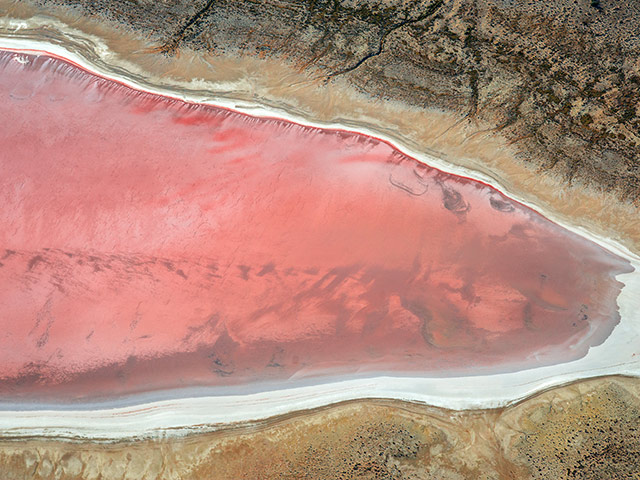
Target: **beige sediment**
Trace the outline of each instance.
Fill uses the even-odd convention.
[[[640,380],[626,377],[607,377],[573,383],[546,391],[507,408],[479,411],[459,412],[412,403],[375,399],[345,402],[331,406],[276,417],[263,421],[231,426],[220,431],[183,437],[101,443],[80,440],[24,439],[17,441],[0,440],[0,460],[5,478],[83,478],[87,479],[158,478],[234,478],[430,478],[449,479],[472,478],[518,479],[523,478],[566,478],[567,469],[589,468],[575,478],[632,478],[640,442],[638,413],[640,405]],[[376,472],[378,476],[355,476],[368,471]]]
[[[55,17],[22,4],[5,0],[0,0],[0,36],[15,35],[60,43],[93,61],[100,60],[117,74],[126,74],[141,84],[153,85],[187,95],[194,92],[205,93],[213,98],[256,104],[314,122],[344,125],[355,129],[364,128],[392,139],[414,151],[423,152],[452,164],[480,172],[494,179],[510,193],[533,204],[566,224],[584,228],[601,237],[614,240],[636,253],[640,252],[640,216],[636,206],[618,201],[613,194],[575,183],[569,185],[561,178],[529,168],[519,157],[520,152],[497,131],[454,113],[428,108],[416,108],[394,101],[374,99],[357,91],[345,81],[338,79],[328,82],[311,71],[298,71],[286,62],[271,58],[214,56],[184,49],[171,57],[157,52],[157,46],[120,27],[81,18],[71,12],[57,11]]]

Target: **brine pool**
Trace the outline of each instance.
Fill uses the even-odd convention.
[[[61,402],[198,386],[228,386],[377,373],[435,377],[502,373],[577,360],[609,336],[619,321],[616,299],[624,285],[614,277],[633,270],[629,262],[480,182],[440,171],[410,157],[378,138],[345,131],[310,127],[275,118],[254,117],[224,108],[186,102],[129,88],[49,55],[0,51],[0,168],[0,397],[5,400],[46,399]]]

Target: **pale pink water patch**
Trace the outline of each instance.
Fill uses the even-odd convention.
[[[318,376],[363,372],[410,372],[414,375],[451,375],[509,371],[578,359],[608,336],[618,321],[616,298],[622,286],[614,276],[631,270],[629,263],[593,243],[562,228],[484,184],[429,168],[377,139],[353,133],[307,127],[281,120],[256,118],[216,107],[191,104],[133,90],[51,57],[0,53],[0,163],[2,167],[0,230],[0,394],[7,399],[24,397],[70,399],[202,385],[212,386],[286,380],[301,374]]]

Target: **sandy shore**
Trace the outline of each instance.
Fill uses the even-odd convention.
[[[637,404],[640,392],[640,380],[616,376],[583,381],[547,391],[504,409],[458,412],[392,400],[360,400],[274,417],[268,420],[227,426],[218,431],[178,437],[121,440],[116,442],[87,441],[80,439],[0,439],[0,464],[5,478],[49,478],[76,479],[176,479],[227,478],[231,479],[334,478],[351,478],[358,469],[373,469],[385,478],[432,478],[445,479],[478,478],[524,479],[537,478],[635,478],[640,437],[637,433]],[[567,469],[578,471],[580,475],[566,476]]]
[[[206,104],[229,109],[242,113],[259,117],[280,119],[306,126],[359,133],[382,140],[403,153],[425,164],[445,172],[479,181],[490,186],[532,209],[572,232],[576,233],[633,262],[638,261],[640,257],[622,241],[596,233],[584,226],[570,221],[554,210],[546,208],[520,192],[512,190],[499,178],[485,171],[475,169],[429,153],[428,147],[418,150],[414,146],[405,144],[399,138],[372,129],[367,125],[359,126],[346,123],[315,121],[283,107],[266,106],[257,102],[253,103],[215,96],[213,92],[198,90],[178,90],[167,85],[156,84],[150,79],[145,79],[134,73],[121,68],[111,68],[105,63],[95,63],[78,52],[68,49],[64,46],[30,38],[8,37],[0,35],[0,49],[29,53],[39,53],[56,56],[73,63],[86,70],[140,91],[147,92],[192,103]],[[108,51],[96,51],[107,62],[110,56]]]
[[[19,51],[41,51],[67,59],[90,71],[137,89],[193,102],[215,105],[262,117],[274,117],[316,127],[353,131],[380,138],[418,160],[447,172],[475,179],[487,183],[574,232],[629,260],[637,271],[617,277],[625,285],[618,299],[621,321],[612,334],[602,345],[592,348],[584,358],[570,363],[507,374],[453,378],[398,377],[378,377],[362,379],[337,379],[328,383],[287,388],[236,395],[209,395],[203,390],[198,397],[182,398],[180,391],[170,392],[173,398],[156,401],[149,394],[143,399],[130,398],[130,406],[116,408],[106,403],[94,409],[89,404],[75,410],[48,408],[24,411],[15,406],[6,406],[0,414],[0,429],[6,437],[36,436],[75,437],[102,439],[127,438],[183,434],[218,428],[224,424],[254,420],[358,398],[386,398],[418,402],[454,409],[494,408],[516,402],[541,390],[584,378],[613,374],[640,375],[640,314],[640,258],[620,242],[591,232],[584,227],[568,223],[564,217],[542,207],[501,185],[498,179],[412,148],[367,127],[359,128],[349,124],[313,122],[284,110],[267,107],[258,103],[242,103],[222,98],[214,98],[206,91],[180,91],[144,81],[122,69],[110,69],[106,61],[110,58],[107,51],[98,52],[106,63],[95,64],[77,52],[67,50],[64,46],[31,39],[1,37],[0,48]]]
[[[339,78],[327,83],[312,72],[303,71],[286,63],[286,59],[265,59],[258,56],[209,55],[184,49],[169,57],[158,53],[156,44],[144,39],[118,24],[93,20],[61,8],[53,11],[41,10],[22,2],[0,1],[0,36],[47,41],[77,53],[88,60],[97,69],[119,75],[123,74],[144,88],[160,87],[173,95],[207,99],[250,107],[256,103],[276,112],[325,124],[340,124],[359,130],[366,129],[397,141],[406,147],[444,159],[451,165],[460,165],[494,179],[515,196],[530,201],[569,224],[583,227],[604,237],[614,239],[636,253],[640,252],[640,220],[636,207],[618,201],[613,194],[582,186],[578,181],[568,185],[565,179],[527,167],[515,145],[490,126],[476,120],[468,121],[458,113],[428,108],[412,107],[400,102],[375,99],[354,89],[347,81]]]

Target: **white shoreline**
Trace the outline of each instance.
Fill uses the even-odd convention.
[[[493,177],[466,168],[449,164],[443,160],[405,147],[396,140],[366,128],[358,129],[334,123],[316,123],[290,114],[286,111],[266,108],[258,104],[239,103],[225,99],[216,99],[206,95],[192,95],[155,88],[143,87],[123,75],[119,76],[93,65],[81,56],[58,45],[38,41],[1,37],[0,50],[37,50],[69,59],[89,71],[139,90],[185,101],[227,108],[254,116],[278,118],[313,127],[335,129],[365,134],[386,141],[400,151],[426,164],[446,172],[471,178],[488,184],[567,229],[630,261],[636,271],[616,276],[625,285],[617,299],[621,320],[603,344],[591,348],[585,357],[568,363],[504,374],[440,378],[382,376],[374,378],[336,381],[331,383],[269,391],[252,394],[171,399],[118,408],[102,408],[94,410],[0,410],[0,437],[40,436],[45,437],[76,437],[105,440],[182,434],[216,429],[225,424],[262,419],[295,411],[315,408],[342,401],[366,398],[385,398],[419,402],[451,409],[469,409],[494,408],[515,402],[547,388],[590,377],[617,374],[640,376],[640,257],[616,241],[593,234],[584,228],[571,225],[502,187]],[[106,63],[110,53],[103,45],[98,53]]]

